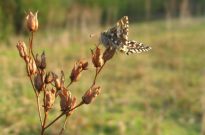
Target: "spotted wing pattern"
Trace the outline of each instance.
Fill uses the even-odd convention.
[[[101,41],[105,46],[106,48],[109,47],[116,49],[120,50],[119,51],[124,53],[128,55],[131,54],[135,53],[139,53],[143,52],[148,51],[152,48],[142,43],[132,40],[128,40],[129,25],[128,16],[124,16],[118,21],[116,25],[105,32],[102,32],[101,35]]]
[[[107,31],[108,39],[109,37],[113,45],[117,46],[121,46],[122,45],[127,44],[128,37],[129,25],[128,17],[126,16],[122,17],[117,23],[116,26],[113,27]]]
[[[129,42],[125,45],[123,45],[120,49],[119,47],[120,52],[126,53],[127,55],[135,53],[139,53],[143,52],[148,51],[152,48],[148,46],[143,44],[144,43],[137,42],[133,40],[130,41],[127,41]]]

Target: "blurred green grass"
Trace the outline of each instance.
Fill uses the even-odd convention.
[[[98,83],[103,89],[102,93],[91,105],[81,107],[70,117],[65,134],[82,135],[137,135],[198,135],[200,132],[202,112],[200,99],[201,100],[203,81],[204,64],[205,23],[205,19],[197,19],[185,25],[180,25],[178,20],[172,22],[169,26],[163,21],[158,21],[146,23],[132,24],[130,30],[130,38],[149,44],[153,48],[150,52],[142,54],[130,56],[123,55],[119,53],[107,64],[100,76]],[[12,40],[13,46],[7,48],[2,44],[0,51],[0,90],[0,107],[0,129],[1,133],[10,135],[14,134],[23,135],[33,135],[39,133],[39,122],[35,103],[34,94],[28,79],[26,78],[25,65],[18,55],[15,45],[18,38],[27,40],[26,37],[16,37]],[[56,37],[54,33],[49,39],[44,34],[38,32],[34,40],[35,51],[41,52],[42,50],[46,51],[48,63],[48,70],[53,70],[59,73],[62,68],[65,72],[67,82],[69,82],[69,75],[73,65],[76,60],[82,58],[90,59],[90,48],[94,48],[94,44],[91,40],[81,45],[77,42],[67,44],[64,40],[59,42],[58,37],[64,36],[59,33]],[[79,82],[74,84],[71,88],[72,93],[77,96],[79,101],[84,91],[88,88],[93,77],[94,69],[90,63],[90,69],[84,74]],[[59,129],[62,125],[59,120],[46,134],[57,134]],[[55,118],[56,113],[51,112],[52,116],[49,119]]]

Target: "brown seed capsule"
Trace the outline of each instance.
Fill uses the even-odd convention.
[[[26,17],[27,27],[29,30],[33,32],[37,31],[38,27],[38,20],[37,16],[38,12],[37,12],[34,14],[30,11],[27,15]]]
[[[46,111],[47,111],[52,108],[53,105],[55,100],[55,93],[56,93],[55,89],[52,88],[51,90],[47,91],[46,92],[45,103],[45,107]]]
[[[25,58],[24,59],[27,64],[29,63],[30,59],[30,57],[29,56],[25,56]]]
[[[81,75],[82,69],[83,71],[82,64],[80,64],[77,62],[76,62],[73,68],[70,76],[71,82],[76,82],[78,79],[79,81],[79,79]]]
[[[37,74],[34,78],[34,85],[36,89],[38,92],[42,91],[44,85],[43,78],[41,74]]]
[[[46,58],[44,50],[41,56],[41,64],[40,68],[43,69],[47,68],[46,67]]]
[[[104,52],[103,55],[103,59],[105,62],[111,59],[112,59],[112,58],[114,55],[116,51],[116,49],[107,48]]]
[[[37,73],[37,69],[34,59],[30,58],[27,64],[27,67],[28,75],[33,75]]]
[[[64,87],[65,77],[64,72],[65,71],[61,70],[61,77],[60,81],[61,83],[61,87]]]
[[[62,88],[60,92],[59,93],[60,99],[60,103],[61,111],[65,112],[64,111],[66,112],[67,111],[71,108],[72,99],[71,92],[66,89],[67,88]]]
[[[70,105],[70,109],[69,110],[75,107],[76,103],[76,97],[73,97],[71,102]],[[67,111],[67,114],[65,115],[70,116],[73,112],[74,110],[70,111]]]
[[[86,92],[82,98],[82,100],[85,104],[89,104],[94,100],[96,96],[98,96],[101,90],[100,86],[93,86],[93,87],[86,91]]]
[[[92,57],[92,62],[96,68],[101,67],[102,66],[104,62],[102,58],[101,51],[99,47],[96,47],[95,52],[92,50],[91,49]]]
[[[79,60],[78,62],[80,66],[81,64],[82,70],[87,70],[88,68],[88,62],[84,60]]]
[[[22,41],[18,41],[16,46],[19,52],[19,54],[22,58],[26,59],[25,58],[27,55],[28,57],[27,48],[24,42]]]
[[[45,53],[44,51],[41,55],[41,59],[38,58],[38,54],[36,54],[36,63],[37,67],[41,69],[42,70],[44,70],[46,67],[46,58]]]
[[[59,78],[55,78],[54,80],[56,89],[59,90],[61,89],[61,82]]]
[[[54,75],[53,74],[55,73],[51,72],[48,72],[45,77],[45,82],[46,84],[50,83],[54,81]]]

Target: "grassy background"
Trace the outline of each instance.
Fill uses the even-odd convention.
[[[204,70],[205,64],[204,60],[205,40],[205,19],[197,18],[184,25],[180,25],[179,20],[175,20],[168,25],[163,21],[159,21],[144,23],[132,24],[130,30],[130,39],[138,40],[150,45],[153,49],[146,53],[128,56],[118,53],[105,67],[97,83],[101,86],[103,90],[99,97],[90,105],[81,107],[70,117],[65,134],[74,135],[199,135],[201,128],[201,122],[202,112],[201,101],[204,87]],[[0,96],[0,128],[1,134],[8,135],[34,135],[39,133],[39,123],[33,90],[27,77],[26,78],[25,66],[19,55],[15,46],[16,42],[20,39],[27,41],[27,37],[11,37],[10,42],[11,46],[7,47],[2,42],[0,46]],[[48,63],[48,70],[53,70],[58,73],[63,69],[67,77],[66,79],[68,83],[70,72],[75,61],[81,58],[90,59],[90,48],[94,47],[94,43],[91,39],[85,42],[69,42],[67,38],[70,35],[69,30],[61,30],[53,32],[37,32],[34,41],[34,47],[36,52],[46,51]],[[94,74],[94,69],[91,63],[88,71],[84,73],[80,81],[71,86],[72,94],[77,96],[79,102],[83,93],[90,85]],[[47,134],[57,135],[59,129],[63,124],[59,121],[48,130]],[[54,119],[59,109],[55,109],[51,112],[52,116],[48,119]],[[59,104],[57,100],[56,106]]]

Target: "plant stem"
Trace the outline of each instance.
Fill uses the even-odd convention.
[[[46,111],[45,114],[43,123],[41,133],[41,135],[44,135],[45,129],[46,129],[45,126],[48,114],[48,111]]]
[[[64,112],[63,112],[51,122],[46,126],[45,127],[44,129],[46,129],[52,125],[54,123],[66,113]],[[81,102],[73,108],[69,110],[69,112],[72,111],[77,108],[84,104],[85,103]]]
[[[32,56],[34,59],[35,60],[34,54],[33,51],[33,40],[34,34],[35,33],[31,32],[30,45],[30,51],[32,55]]]
[[[39,100],[39,96],[37,96],[37,100],[38,112],[39,117],[41,125],[42,127],[42,118],[40,108]]]
[[[97,78],[100,72],[103,68],[106,63],[106,62],[99,68],[101,69],[96,68],[96,72],[95,75],[92,86],[91,87],[95,85]]]
[[[31,75],[29,75],[29,78],[32,85],[33,89],[35,93],[37,106],[38,110],[38,113],[41,125],[42,127],[42,117],[40,109],[39,99],[39,95],[35,89],[34,84],[32,80]]]
[[[74,81],[69,81],[71,82],[65,87],[68,88],[73,82]]]
[[[65,129],[66,124],[69,116],[66,116],[63,126],[59,134],[59,135],[63,135],[62,134]]]
[[[93,82],[93,83],[91,87],[95,85],[98,74],[98,68],[96,68],[95,76]]]
[[[54,123],[60,118],[64,115],[64,112],[63,112],[51,122],[46,126],[45,127],[44,129],[46,129],[52,125]]]

